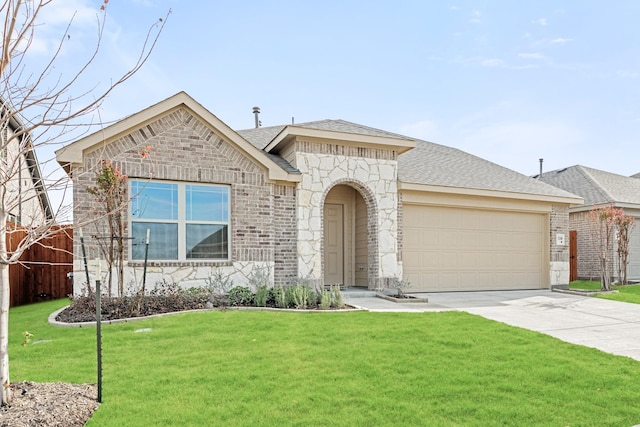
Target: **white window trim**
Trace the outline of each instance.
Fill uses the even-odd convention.
[[[177,262],[186,264],[207,262],[208,263],[221,263],[231,261],[232,247],[232,243],[231,192],[231,186],[226,184],[219,184],[195,182],[172,181],[166,180],[145,180],[133,178],[129,180],[128,189],[131,198],[128,207],[128,230],[132,231],[132,222],[145,223],[176,223],[178,226],[178,259],[155,259],[149,258],[148,262],[167,263],[173,263]],[[154,182],[154,183],[171,184],[177,185],[178,193],[178,220],[162,219],[143,219],[134,221],[132,215],[132,201],[137,195],[132,194],[132,182],[137,182],[142,184]],[[197,186],[226,188],[228,193],[227,214],[228,221],[206,221],[186,220],[186,185],[193,185]],[[227,230],[228,254],[227,258],[187,258],[186,241],[186,224],[227,225]],[[133,239],[129,239],[129,253],[128,257],[130,262],[139,262],[144,259],[133,259]]]

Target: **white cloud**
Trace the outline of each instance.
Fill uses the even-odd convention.
[[[517,56],[524,59],[530,59],[539,60],[546,59],[546,58],[543,54],[539,53],[519,53]]]
[[[548,24],[548,22],[546,18],[541,18],[534,20],[531,22],[540,26],[547,26]]]
[[[74,53],[85,44],[86,37],[92,36],[97,40],[98,28],[98,20],[102,13],[98,7],[91,5],[85,0],[56,0],[42,8],[37,18],[33,36],[28,51],[30,55],[45,55],[49,57],[57,50],[68,27],[68,37],[63,41],[68,51],[74,51]]]
[[[476,24],[481,23],[480,16],[481,16],[481,12],[478,10],[474,10],[472,13],[472,17],[470,20],[471,23],[475,23]]]
[[[486,58],[488,59],[481,60],[480,64],[484,67],[504,67],[505,65],[504,61],[500,59],[494,58]]]
[[[459,57],[454,60],[454,62],[465,65],[478,66],[489,68],[500,68],[516,70],[529,69],[538,67],[538,65],[529,64],[521,65],[514,65],[508,63],[502,59],[498,58],[472,57],[465,58]]]
[[[559,37],[558,38],[552,39],[550,42],[550,43],[555,44],[565,44],[573,40],[569,38],[565,38]]]

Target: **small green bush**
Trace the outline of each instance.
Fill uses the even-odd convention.
[[[254,300],[256,306],[259,307],[265,307],[267,304],[268,297],[269,291],[267,286],[263,284],[258,286],[256,292]]]
[[[318,304],[319,296],[317,292],[310,288],[309,293],[308,304],[309,308],[317,308]]]
[[[289,298],[287,289],[281,286],[275,286],[272,290],[274,301],[274,305],[278,308],[288,308],[289,304]]]
[[[342,293],[339,285],[331,285],[330,289],[331,299],[331,307],[334,308],[339,309],[343,308],[344,304],[343,294]]]
[[[321,289],[320,294],[319,308],[323,310],[327,310],[327,309],[331,308],[332,302],[331,293],[326,289]]]
[[[301,285],[297,285],[291,289],[291,294],[293,306],[297,309],[304,309],[308,308],[309,304],[310,294],[311,290],[307,286]]]
[[[237,286],[232,288],[228,291],[228,300],[230,306],[248,306],[253,305],[254,298],[254,294],[249,288],[241,286]]]

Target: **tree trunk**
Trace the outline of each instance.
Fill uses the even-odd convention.
[[[9,276],[9,265],[6,263],[0,263],[0,378],[1,400],[3,406],[11,403],[11,397],[9,370],[9,353],[8,349],[9,333],[8,323],[9,319],[10,293]],[[6,246],[6,220],[0,232],[0,249],[1,253],[6,254],[7,247]],[[0,215],[0,219],[2,219],[3,215]]]

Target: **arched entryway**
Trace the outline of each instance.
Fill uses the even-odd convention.
[[[351,183],[336,185],[326,194],[323,207],[323,275],[325,285],[339,284],[349,287],[368,287],[372,277],[375,273],[377,266],[375,262],[376,234],[372,228],[376,221],[372,218],[373,210],[372,203],[365,198],[356,184]]]

